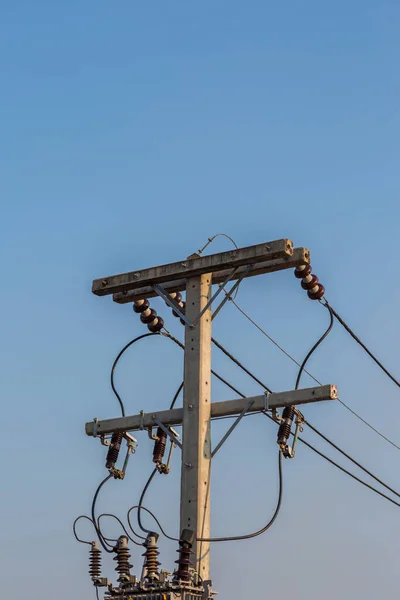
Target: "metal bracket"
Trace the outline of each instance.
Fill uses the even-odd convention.
[[[93,421],[93,437],[97,437],[98,420],[98,418],[94,418]]]
[[[214,319],[223,307],[228,300],[231,300],[232,296],[232,295],[239,286],[242,281],[248,274],[252,269],[253,267],[252,263],[251,265],[247,265],[246,269],[244,271],[232,287],[229,292],[225,292],[225,297],[223,300],[214,312],[212,316],[212,320]]]
[[[203,308],[196,318],[191,322],[182,311],[178,303],[173,300],[165,289],[159,284],[153,284],[151,287],[182,320],[193,330],[209,308],[225,287],[237,272],[239,267],[236,267],[229,273],[224,282],[219,285],[217,290]],[[230,298],[232,294],[254,265],[248,265],[246,269],[229,292],[225,292],[226,296],[213,314],[212,318],[216,318],[215,317],[224,305]]]
[[[237,426],[241,420],[254,403],[255,402],[254,400],[250,400],[245,408],[237,418],[217,445],[211,454],[211,458],[213,458],[217,452],[221,447],[233,431]]]
[[[182,444],[178,439],[178,435],[176,431],[171,428],[167,428],[158,418],[156,415],[152,415],[157,425],[164,431],[171,441],[173,443],[179,446],[182,451]]]

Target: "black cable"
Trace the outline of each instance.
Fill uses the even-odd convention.
[[[99,591],[97,585],[95,588],[96,594],[96,596],[97,600],[101,600],[99,598]]]
[[[180,393],[182,390],[184,386],[184,383],[183,380],[179,387],[172,401],[170,406],[170,410],[173,409],[178,398]]]
[[[375,480],[384,487],[390,491],[397,496],[400,497],[400,493],[399,493],[389,486],[363,466],[338,446],[319,431],[307,421],[303,422],[320,437],[333,447],[354,464]]]
[[[179,539],[168,535],[164,530],[161,525],[159,521],[152,511],[151,511],[147,508],[141,505],[140,509],[143,510],[149,514],[150,514],[157,524],[161,532],[167,539],[178,542],[180,541]],[[127,514],[128,523],[130,520],[129,516],[132,510],[139,509],[139,505],[133,505],[129,510]],[[149,533],[152,533],[152,530],[148,530]],[[147,538],[142,538],[145,539]]]
[[[279,450],[278,464],[279,474],[279,493],[277,505],[274,513],[272,517],[268,523],[261,529],[257,531],[250,534],[244,535],[227,537],[211,538],[197,538],[197,541],[213,543],[216,542],[237,541],[255,538],[256,537],[264,533],[272,526],[278,515],[281,507],[283,488],[282,461],[282,454]]]
[[[398,503],[382,492],[381,492],[366,482],[365,482],[349,471],[344,468],[317,449],[305,440],[299,436],[297,439],[309,448],[314,452],[326,460],[334,466],[354,479],[363,485],[394,504],[400,507],[400,503]],[[264,411],[262,411],[262,414],[271,420],[275,422],[275,419],[270,415]],[[293,436],[293,433],[290,434]]]
[[[116,358],[112,366],[110,377],[112,390],[116,396],[121,408],[121,412],[123,417],[125,416],[125,410],[123,402],[115,387],[114,382],[114,375],[115,369],[120,359],[127,349],[135,343],[145,338],[152,336],[159,335],[159,333],[146,333],[135,338],[125,345],[123,349],[119,353]]]
[[[400,388],[400,383],[385,367],[381,362],[368,348],[340,316],[325,300],[326,304],[322,303],[323,305],[328,307],[332,312],[335,317],[338,321],[351,336],[364,350],[388,377]]]
[[[102,534],[98,527],[95,515],[95,507],[98,496],[101,489],[106,482],[110,480],[114,476],[110,473],[99,485],[94,495],[92,503],[91,512],[93,524],[94,526],[100,542],[104,550],[109,553],[113,553],[113,550],[108,548],[106,544],[107,544],[103,538]]]
[[[399,507],[400,507],[400,503],[397,502],[382,492],[381,492],[366,482],[362,480],[355,475],[344,468],[314,447],[305,440],[299,437],[298,436],[298,440],[304,444],[317,454],[326,460],[334,466],[340,470],[345,473],[358,482],[372,491],[373,491],[387,500],[392,503]]]
[[[247,319],[270,341],[286,356],[299,367],[301,366],[299,362],[279,344],[258,324],[231,298],[230,300],[240,313]],[[340,398],[338,396],[337,401],[345,408],[375,433],[398,450],[400,450],[400,446],[391,440],[385,435],[362,417]],[[311,373],[307,370],[305,368],[303,372],[310,376],[318,385],[322,385],[320,381]]]
[[[93,526],[93,521],[88,516],[84,515],[79,515],[75,520],[73,524],[73,532],[75,537],[78,542],[92,546],[92,542],[90,541],[81,540],[78,536],[76,532],[76,528],[77,522],[81,519],[88,519]]]
[[[114,518],[118,522],[128,539],[135,544],[142,547],[142,543],[138,542],[130,536],[127,530],[121,520],[116,515],[109,513],[103,513],[97,517],[97,524],[100,531],[101,531],[100,524],[100,519],[106,517],[110,517]],[[118,540],[116,539],[108,538],[103,535],[103,533],[101,533],[102,536],[104,540],[117,542]]]
[[[155,467],[143,489],[139,500],[137,518],[138,524],[140,528],[143,532],[148,534],[152,532],[149,530],[143,527],[141,517],[141,510],[144,498],[147,491],[154,477],[158,471]]]
[[[297,377],[295,389],[297,390],[299,386],[302,374],[308,361],[314,352],[318,347],[321,344],[331,331],[333,327],[334,319],[333,312],[329,304],[326,301],[326,305],[330,313],[330,321],[329,325],[327,329],[308,353],[302,363],[299,370]]]

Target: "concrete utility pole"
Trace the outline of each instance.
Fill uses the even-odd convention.
[[[184,380],[184,393],[183,408],[160,411],[86,423],[86,433],[90,436],[103,436],[116,433],[149,429],[162,425],[167,432],[171,425],[182,425],[182,454],[180,531],[188,530],[194,532],[193,555],[192,560],[202,581],[210,580],[210,543],[195,540],[210,537],[210,482],[212,453],[211,446],[211,419],[218,416],[237,415],[238,421],[247,412],[266,410],[337,398],[337,388],[331,385],[292,391],[259,395],[251,398],[237,399],[215,403],[211,402],[211,321],[243,278],[309,264],[309,251],[303,248],[294,249],[291,241],[284,239],[203,257],[194,255],[184,261],[95,280],[92,292],[100,296],[113,294],[114,301],[118,303],[139,302],[158,295],[167,302],[185,323]],[[211,598],[210,586],[202,588],[199,579],[193,579],[190,594],[186,595],[184,582],[182,588],[177,588],[174,595],[156,596],[162,598]],[[186,290],[186,309],[184,313],[173,299],[174,293]],[[222,302],[211,314],[211,309],[218,295],[230,281],[235,282],[230,292],[222,293]],[[132,597],[151,598],[141,590],[141,595],[132,588],[129,593]],[[212,296],[212,285],[221,284]]]

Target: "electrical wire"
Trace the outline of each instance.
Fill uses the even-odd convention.
[[[168,535],[164,530],[161,525],[160,522],[151,510],[141,505],[140,509],[143,510],[149,514],[154,519],[158,526],[162,534],[168,539],[174,541],[179,542],[179,539]],[[130,521],[130,517],[129,517],[131,512],[136,509],[139,509],[139,505],[133,505],[129,510],[127,514],[127,518],[129,523]],[[148,529],[148,533],[152,533],[152,531]],[[142,538],[145,539],[147,538]]]
[[[158,471],[157,468],[154,468],[150,476],[143,489],[139,500],[137,516],[138,525],[142,531],[148,534],[152,532],[151,531],[143,527],[141,517],[141,510],[144,498],[147,491],[154,477]]]
[[[366,482],[362,480],[352,473],[315,448],[305,440],[299,437],[298,436],[298,440],[304,444],[314,452],[326,460],[334,466],[361,484],[382,497],[400,508],[400,504],[382,492],[378,490]]]
[[[297,390],[299,387],[300,382],[303,372],[308,361],[312,355],[320,345],[324,341],[331,331],[333,327],[334,319],[333,312],[328,303],[327,306],[330,311],[330,322],[328,327],[326,330],[311,349],[306,356],[301,365],[297,376],[295,388]]]
[[[324,306],[328,306],[338,321],[351,336],[364,350],[370,357],[389,378],[400,388],[400,381],[393,375],[390,372],[382,363],[368,348],[360,339],[354,332],[350,327],[334,309],[330,307],[327,301],[325,299],[325,303],[320,303]]]
[[[238,366],[255,381],[262,387],[271,394],[272,390],[262,382],[254,375],[237,359],[223,346],[214,338],[212,338],[212,343],[217,347]]]
[[[113,553],[113,550],[106,546],[112,546],[106,542],[103,538],[102,534],[97,524],[97,521],[95,515],[95,508],[98,496],[100,491],[106,482],[110,480],[114,476],[110,473],[99,485],[95,493],[93,498],[91,510],[92,520],[94,526],[100,542],[104,550],[109,553]]]
[[[97,585],[95,588],[96,596],[97,600],[101,600],[99,598],[99,591]]]
[[[130,536],[122,521],[114,514],[107,513],[103,513],[97,517],[97,524],[100,531],[101,531],[100,524],[100,519],[105,517],[109,517],[114,518],[118,522],[128,539],[135,544],[142,547],[142,543],[138,542]],[[117,539],[109,538],[105,537],[103,533],[102,534],[103,540],[116,542],[118,541]]]
[[[233,391],[238,394],[240,395],[240,392],[231,384],[225,379],[216,372],[213,370],[211,370],[212,375],[214,376]],[[161,332],[161,335],[170,339],[177,345],[182,349],[184,350],[185,348],[184,344],[174,337],[170,332],[166,331],[167,332]]]
[[[377,477],[364,467],[338,446],[331,441],[308,421],[305,422],[311,429],[354,464],[374,479],[384,487],[396,495],[400,497],[400,494]],[[310,351],[305,358],[302,364],[299,364],[300,369],[297,377],[296,388],[298,387],[302,373],[305,372],[305,366],[312,354],[327,336],[330,332],[333,326],[333,310],[330,314],[330,322],[327,329]],[[352,474],[318,451],[301,438],[297,438],[307,445],[313,450],[346,473],[352,475]],[[354,476],[355,479],[392,502],[397,503],[365,482]],[[250,375],[254,380],[255,376],[238,361],[232,356],[233,361]],[[274,418],[264,411],[260,411],[271,420],[275,422]],[[231,416],[217,418],[215,419],[231,418]],[[244,416],[249,416],[253,414],[260,414],[258,413],[250,413]],[[239,393],[243,399],[246,395]],[[231,358],[230,354],[226,350],[227,355]],[[260,385],[265,386],[262,382],[259,381]]]
[[[348,454],[342,449],[329,439],[306,420],[303,423],[307,424],[309,428],[325,441],[363,471],[380,484],[387,489],[400,498],[400,493],[395,490],[384,482],[363,466],[357,461]]]
[[[198,254],[201,255],[208,246],[218,237],[224,237],[230,240],[237,250],[238,246],[234,240],[228,235],[224,233],[218,233],[213,236],[214,237],[208,238],[207,242],[203,247],[198,250]]]
[[[114,382],[114,377],[115,369],[120,359],[127,349],[135,343],[145,338],[153,336],[159,335],[159,333],[146,333],[135,338],[126,344],[119,353],[113,363],[110,376],[111,386],[114,393],[119,403],[121,408],[121,412],[123,417],[125,416],[125,411],[124,404],[120,396],[115,387]]]
[[[197,541],[211,543],[218,542],[235,541],[239,541],[254,538],[264,533],[272,526],[276,519],[279,513],[281,506],[283,490],[282,458],[282,454],[279,450],[278,464],[279,478],[279,492],[277,505],[274,513],[272,517],[268,523],[264,527],[257,531],[250,534],[243,535],[237,536],[223,537],[211,538],[197,538]]]
[[[295,364],[299,367],[302,365],[288,352],[279,344],[258,324],[232,299],[230,300],[240,313],[247,319],[272,343]],[[398,450],[400,450],[400,446],[393,441],[366,420],[341,399],[337,397],[337,400],[341,405],[375,433],[388,443]],[[319,385],[322,385],[321,381],[317,379],[314,375],[304,368],[303,371]]]
[[[73,532],[75,537],[78,542],[92,546],[92,542],[90,541],[86,541],[79,538],[76,532],[76,526],[79,520],[82,519],[88,519],[93,526],[93,522],[91,518],[85,515],[79,515],[75,520],[73,524]]]
[[[184,386],[184,383],[183,380],[179,387],[172,401],[170,406],[170,410],[173,409],[179,396],[179,395],[182,390]]]

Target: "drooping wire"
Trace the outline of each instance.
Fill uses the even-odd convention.
[[[154,519],[158,526],[162,534],[169,540],[179,542],[179,539],[171,536],[166,533],[160,523],[160,522],[152,511],[147,508],[141,505],[140,509],[148,513]],[[130,522],[130,514],[133,510],[138,509],[139,509],[139,505],[133,505],[129,510],[127,514],[127,519],[129,524]],[[151,532],[149,529],[149,533]],[[145,538],[143,537],[143,539],[147,539]]]
[[[127,537],[131,541],[135,544],[142,547],[142,543],[138,542],[133,538],[130,536],[126,528],[121,520],[116,515],[109,513],[103,513],[97,517],[97,525],[99,530],[101,531],[100,522],[101,518],[108,517],[114,518],[119,524]],[[110,541],[117,542],[117,539],[109,538],[105,537],[103,533],[102,532],[102,536],[104,540]]]
[[[226,537],[208,538],[197,538],[197,541],[210,543],[232,541],[239,541],[254,538],[264,533],[272,526],[276,519],[279,513],[281,506],[283,490],[282,458],[282,454],[279,450],[278,464],[279,476],[279,492],[277,505],[274,513],[272,517],[268,523],[264,527],[257,531],[249,534],[243,535]]]
[[[82,519],[86,519],[93,525],[94,525],[92,519],[89,517],[85,515],[79,515],[75,520],[73,524],[73,533],[75,537],[78,542],[92,546],[92,542],[90,541],[86,541],[79,538],[76,532],[76,526],[79,520]]]
[[[95,508],[98,496],[100,491],[106,482],[110,480],[114,476],[110,473],[99,485],[94,495],[92,503],[91,512],[92,519],[97,535],[102,546],[105,551],[111,554],[113,550],[106,546],[111,546],[104,539],[100,530],[97,524],[97,521],[95,515]]]
[[[95,586],[96,598],[97,600],[101,600],[99,598],[99,590],[97,586]]]
[[[334,309],[330,307],[327,301],[325,299],[325,303],[320,303],[322,304],[330,309],[335,317],[338,321],[351,336],[364,350],[370,357],[389,378],[400,388],[400,381],[393,375],[390,372],[374,354],[369,349],[360,339],[354,332],[350,327]]]
[[[288,352],[279,344],[257,323],[232,299],[230,300],[240,313],[250,322],[272,343],[295,364],[299,367],[302,365]],[[400,450],[400,446],[394,442],[365,419],[341,399],[337,398],[338,401],[341,405],[375,433],[391,445],[398,450]],[[304,368],[303,372],[307,374],[311,378],[319,385],[323,384],[312,374]]]
[[[298,390],[300,382],[303,372],[308,361],[312,355],[315,351],[325,339],[331,331],[333,327],[334,319],[333,313],[328,303],[327,302],[327,306],[330,312],[330,322],[328,327],[326,330],[314,345],[308,353],[302,363],[299,370],[296,381],[295,389]]]
[[[198,250],[198,254],[201,255],[208,246],[218,237],[224,237],[230,240],[236,249],[238,249],[238,246],[234,240],[228,235],[224,233],[218,233],[213,236],[214,237],[208,238],[207,242],[203,247]]]
[[[150,476],[143,489],[139,500],[137,516],[138,525],[143,532],[148,534],[152,532],[151,531],[143,527],[141,517],[141,511],[145,495],[154,477],[158,471],[157,468],[154,468]]]
[[[125,416],[125,410],[123,402],[120,396],[115,387],[114,381],[114,377],[115,369],[120,359],[127,349],[135,343],[145,338],[157,335],[160,335],[157,333],[146,333],[135,338],[125,345],[119,353],[113,363],[110,376],[111,386],[114,393],[119,403],[121,408],[121,412],[123,417]]]
[[[386,488],[391,491],[396,495],[398,495],[398,493],[382,481],[375,476],[358,462],[349,455],[338,446],[329,440],[307,420],[307,424],[313,431],[319,435],[329,443],[334,446],[336,450],[343,454],[347,458],[362,470]],[[317,450],[303,439],[299,437],[298,439],[308,446],[314,451],[340,469],[344,472],[352,476],[352,474]],[[396,503],[392,499],[362,480],[354,476],[355,479],[364,485],[392,502]],[[312,350],[314,351],[318,345],[322,342],[331,330],[332,320],[332,314],[330,323],[328,328],[315,345]],[[301,373],[305,371],[305,365],[308,359],[311,355],[311,351],[310,351],[300,367],[299,374],[301,377]],[[264,411],[260,412],[275,423],[275,419],[270,415]],[[231,416],[226,417],[217,417],[216,419],[232,418]],[[239,395],[243,398],[247,397],[239,391]],[[250,413],[244,416],[250,416],[258,413]],[[252,373],[247,370],[246,371],[254,378]],[[236,360],[234,361],[237,365],[240,362]],[[298,384],[300,380],[298,375]],[[266,386],[260,382],[263,387]],[[244,367],[240,363],[239,366]]]

